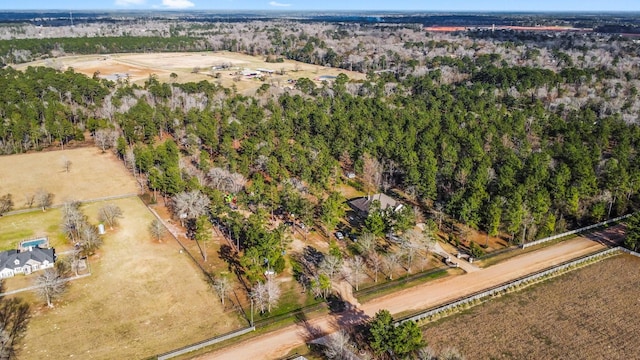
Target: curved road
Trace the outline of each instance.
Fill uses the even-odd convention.
[[[518,256],[484,269],[462,275],[436,280],[375,299],[358,307],[352,306],[350,310],[334,315],[329,315],[308,321],[302,320],[295,324],[198,357],[196,359],[226,360],[249,359],[275,359],[285,356],[293,349],[313,339],[335,331],[340,327],[360,322],[372,316],[381,309],[387,309],[393,314],[409,311],[417,311],[435,306],[446,302],[517,278],[561,263],[584,255],[605,249],[606,245],[580,236],[543,249]]]

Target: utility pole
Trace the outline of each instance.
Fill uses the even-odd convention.
[[[253,298],[250,298],[251,309],[250,312],[250,326],[254,326],[254,316],[253,314],[254,312],[253,307],[254,309],[253,302]]]

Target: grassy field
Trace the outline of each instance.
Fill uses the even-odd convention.
[[[29,66],[52,66],[63,69],[71,67],[76,71],[91,76],[97,71],[102,76],[113,76],[117,74],[129,74],[129,80],[133,82],[142,83],[152,74],[156,75],[160,81],[171,82],[170,73],[178,75],[176,82],[195,82],[206,80],[218,82],[226,87],[236,86],[240,92],[253,92],[264,83],[280,87],[290,86],[286,80],[305,77],[312,80],[323,75],[335,76],[343,72],[351,79],[365,79],[365,74],[338,69],[312,65],[286,59],[283,63],[266,63],[264,56],[254,56],[224,51],[219,52],[140,54],[91,55],[59,57],[53,60],[40,60],[15,66],[19,69],[25,69]],[[284,69],[285,75],[268,75],[264,81],[244,78],[239,81],[234,81],[235,73],[244,69],[267,69],[280,72]],[[232,68],[225,70],[210,70],[215,65],[230,64]],[[196,67],[201,69],[199,73],[192,73]],[[220,74],[218,79],[213,77],[216,73]]]
[[[242,326],[235,311],[223,309],[217,297],[206,283],[201,273],[184,253],[180,253],[178,245],[171,241],[159,243],[151,239],[147,232],[146,226],[154,217],[137,197],[112,201],[123,210],[124,215],[119,227],[107,232],[104,243],[98,254],[91,261],[92,276],[72,282],[66,294],[56,303],[54,309],[48,309],[30,293],[20,294],[34,303],[34,313],[25,338],[20,355],[20,359],[54,359],[65,358],[122,359],[144,358],[229,331]],[[90,203],[81,207],[92,222],[96,222],[97,209],[105,203]]]
[[[640,344],[637,340],[637,335],[640,331],[640,324],[637,320],[638,290],[640,286],[639,258],[628,255],[620,255],[589,266],[516,293],[485,303],[466,312],[429,325],[423,329],[425,337],[431,347],[439,349],[451,346],[457,348],[469,359],[635,359],[640,352]]]
[[[130,176],[122,163],[111,152],[103,153],[97,148],[90,147],[74,149],[4,156],[0,156],[0,186],[0,194],[12,193],[16,209],[26,208],[25,196],[42,189],[54,194],[53,204],[60,204],[69,200],[87,200],[126,194],[135,194],[137,190],[135,180]],[[70,171],[66,172],[62,165],[65,160],[71,161]]]

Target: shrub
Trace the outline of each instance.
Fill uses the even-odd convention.
[[[471,241],[470,244],[470,251],[471,255],[475,258],[478,258],[484,255],[485,252],[484,251],[481,246],[480,246],[473,241]]]

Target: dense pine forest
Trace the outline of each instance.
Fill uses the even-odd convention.
[[[628,212],[637,206],[640,170],[637,89],[639,72],[637,67],[638,45],[615,36],[590,34],[529,35],[510,32],[443,35],[426,33],[416,26],[396,26],[386,37],[388,49],[379,48],[369,57],[364,41],[383,31],[376,27],[326,25],[313,36],[307,32],[322,25],[288,24],[291,29],[248,23],[223,33],[224,25],[205,25],[171,29],[166,39],[106,38],[64,40],[68,50],[83,53],[94,47],[98,52],[172,49],[202,44],[204,40],[189,40],[189,35],[212,36],[205,47],[281,56],[369,72],[366,81],[353,81],[343,74],[329,84],[302,78],[289,90],[266,83],[252,96],[205,81],[198,83],[160,83],[153,74],[143,85],[109,81],[76,73],[72,69],[30,68],[21,73],[8,66],[0,70],[3,86],[0,90],[0,151],[4,154],[36,151],[91,137],[104,149],[113,147],[150,190],[168,197],[187,190],[202,190],[220,204],[225,194],[249,184],[243,193],[243,201],[271,209],[284,204],[311,218],[323,209],[300,194],[311,193],[317,199],[325,199],[344,173],[353,171],[375,187],[397,190],[431,210],[444,212],[463,223],[494,235],[502,232],[517,240],[521,234],[530,240]],[[51,52],[38,40],[20,40],[3,50],[13,55]],[[261,28],[254,47],[238,29]],[[232,190],[215,179],[233,176]],[[308,31],[294,37],[296,26]]]

